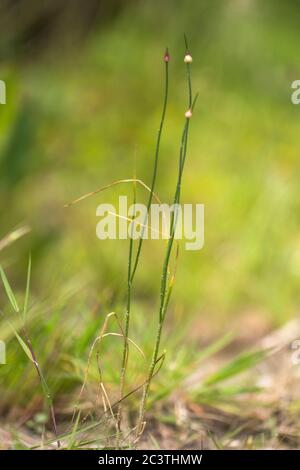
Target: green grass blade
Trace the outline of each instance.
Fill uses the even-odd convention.
[[[0,273],[1,277],[6,293],[13,308],[16,312],[19,312],[19,309],[15,296],[11,287],[4,271],[1,265],[0,266]]]
[[[76,420],[73,427],[68,446],[68,450],[71,450],[75,448],[76,446],[76,434],[79,427],[80,420],[81,416],[81,412],[79,409],[79,413],[77,415]]]
[[[10,322],[8,322],[15,336],[18,341],[24,352],[31,361],[34,362],[33,359],[31,352],[29,348],[21,337],[17,332],[13,326]]]
[[[233,334],[230,332],[213,342],[203,349],[200,352],[197,356],[197,362],[202,362],[212,356],[216,354],[227,346],[229,345],[233,338]]]
[[[216,372],[207,378],[204,382],[203,386],[210,386],[218,383],[233,377],[252,368],[254,366],[260,362],[265,358],[268,351],[266,350],[257,350],[259,351],[249,352],[243,353],[238,356],[229,363],[222,367]]]
[[[261,392],[262,388],[254,385],[254,386],[241,385],[237,384],[239,385],[216,387],[205,387],[197,392],[194,396],[195,399],[203,403],[214,403],[223,402],[227,401],[231,399],[235,399],[239,396],[249,394],[253,394]]]
[[[24,304],[23,311],[23,321],[25,325],[27,312],[28,311],[29,295],[30,288],[31,270],[31,253],[29,256],[28,264],[27,277],[26,288]]]

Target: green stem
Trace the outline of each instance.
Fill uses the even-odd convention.
[[[36,369],[39,378],[41,383],[42,388],[50,414],[53,430],[57,443],[57,447],[60,448],[61,446],[60,439],[59,441],[55,415],[52,396],[50,390],[42,372],[41,368],[38,361],[34,351],[29,337],[25,329],[23,329],[23,333],[28,347],[30,351],[32,357],[32,361]]]
[[[133,281],[139,261],[140,256],[143,242],[143,237],[148,214],[150,209],[153,197],[157,175],[159,155],[160,151],[160,145],[162,132],[164,124],[167,106],[168,98],[169,81],[168,66],[168,62],[165,62],[165,83],[164,100],[163,107],[160,124],[158,131],[155,154],[154,166],[151,185],[149,197],[147,205],[147,211],[143,226],[142,225],[141,235],[139,241],[136,255],[135,260],[132,271],[131,277],[131,281]]]
[[[169,263],[173,245],[175,232],[175,216],[173,210],[172,215],[170,233],[170,237],[168,241],[167,249],[163,266],[162,274],[160,298],[159,319],[155,343],[154,349],[152,354],[152,358],[145,385],[141,401],[137,430],[137,438],[139,438],[144,426],[144,417],[151,383],[158,357],[162,332],[165,316],[165,302],[167,291],[167,283]],[[180,197],[180,187],[184,165],[181,165],[181,169],[179,173],[174,199],[174,203],[179,203]],[[180,154],[180,162],[184,156],[182,156],[183,148],[186,152],[186,143],[188,135],[188,126],[186,122],[182,138],[182,142]]]
[[[146,384],[144,388],[141,403],[136,435],[138,440],[144,428],[144,419],[152,378],[154,374],[159,352],[162,333],[169,297],[169,291],[167,283],[168,279],[168,273],[176,227],[176,205],[171,215],[170,233],[164,262],[162,271],[160,297],[159,316],[156,338],[152,358],[147,377]],[[178,176],[174,198],[174,205],[180,203],[181,187],[182,177],[186,158],[189,127],[189,118],[186,118],[181,140],[179,156],[179,167]],[[187,65],[188,95],[189,110],[194,107],[197,96],[193,103],[191,80],[189,63]]]
[[[152,201],[156,182],[160,149],[161,137],[164,125],[168,99],[169,80],[168,67],[168,61],[165,61],[165,78],[164,99],[162,113],[157,138],[155,151],[154,166],[150,190],[147,206],[147,212],[144,223],[142,227],[134,263],[133,262],[133,241],[132,237],[130,238],[129,251],[128,271],[127,276],[127,299],[124,334],[124,344],[121,369],[120,392],[120,402],[117,415],[117,420],[119,431],[121,427],[122,399],[124,393],[126,373],[129,352],[128,347],[128,340],[130,324],[131,301],[133,280],[136,272],[140,257],[143,241],[143,237],[148,215]]]
[[[131,273],[133,253],[133,226],[134,214],[132,220],[131,234],[130,238],[129,247],[128,263],[127,278],[127,301],[125,318],[124,339],[124,343],[122,361],[121,371],[120,388],[120,395],[119,397],[120,401],[117,414],[117,424],[119,433],[121,429],[122,407],[122,398],[124,393],[125,383],[126,368],[127,366],[129,349],[128,344],[129,329],[130,323],[131,302],[132,284],[131,277]],[[136,189],[134,184],[134,192],[133,205],[136,201]]]

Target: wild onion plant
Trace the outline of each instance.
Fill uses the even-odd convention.
[[[185,114],[185,122],[182,134],[179,154],[177,182],[173,201],[174,209],[171,216],[170,231],[162,270],[158,319],[157,331],[155,343],[152,355],[152,358],[143,392],[140,406],[140,410],[137,428],[137,440],[145,427],[144,417],[151,383],[157,365],[163,356],[159,356],[160,345],[162,333],[168,305],[170,299],[173,283],[173,277],[169,278],[170,264],[176,229],[177,213],[177,206],[180,202],[182,180],[186,157],[190,122],[194,106],[196,102],[197,94],[193,100],[190,68],[192,61],[192,57],[190,54],[186,37],[185,38],[186,49],[184,59],[187,70],[188,94],[188,108]]]
[[[120,326],[118,318],[115,313],[123,338],[123,348],[121,369],[119,399],[115,404],[109,404],[109,411],[117,407],[116,419],[117,427],[116,444],[119,448],[121,430],[122,406],[125,399],[142,388],[142,393],[135,441],[139,440],[145,425],[144,418],[152,379],[158,373],[164,358],[164,354],[160,354],[160,343],[168,305],[172,290],[174,275],[170,276],[170,263],[174,245],[177,214],[177,207],[180,202],[182,180],[186,157],[190,122],[197,97],[193,99],[190,68],[192,60],[185,36],[185,52],[184,61],[186,65],[187,75],[188,103],[181,140],[178,163],[178,174],[173,201],[174,210],[171,215],[170,228],[162,271],[160,293],[157,330],[150,366],[144,382],[128,393],[124,394],[129,351],[129,342],[133,343],[129,336],[130,328],[132,295],[134,280],[141,257],[144,230],[147,226],[146,224],[153,198],[157,198],[155,191],[158,169],[162,131],[163,131],[168,101],[169,79],[169,66],[170,56],[167,48],[163,58],[165,66],[165,81],[162,113],[156,142],[152,178],[150,187],[135,177],[131,179],[119,180],[80,197],[66,206],[72,205],[121,183],[134,183],[134,203],[136,199],[136,184],[138,183],[149,191],[145,220],[141,227],[141,231],[137,246],[136,252],[134,252],[134,241],[130,236],[128,258],[127,281],[127,296],[124,326]],[[103,331],[97,340],[103,338]],[[134,215],[131,220],[133,229]],[[106,326],[108,316],[105,321]]]

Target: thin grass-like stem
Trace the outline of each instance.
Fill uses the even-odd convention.
[[[54,410],[53,399],[50,390],[46,381],[44,377],[43,373],[36,356],[29,337],[25,329],[23,329],[23,333],[25,338],[26,343],[32,357],[32,361],[34,365],[38,375],[42,388],[43,392],[50,414],[51,421],[54,434],[56,438],[57,446],[59,448],[62,446],[58,437],[58,433],[55,414]]]
[[[159,352],[164,322],[166,316],[167,306],[169,302],[172,287],[168,280],[169,267],[175,235],[177,216],[177,206],[180,202],[181,188],[182,179],[187,151],[188,135],[189,131],[190,117],[186,115],[186,118],[182,134],[179,154],[178,177],[173,201],[174,205],[174,209],[172,212],[170,227],[170,237],[168,241],[165,257],[162,270],[160,296],[160,301],[157,332],[151,361],[141,401],[137,429],[137,441],[144,430],[145,424],[144,418],[146,409],[149,392]],[[190,64],[187,64],[188,98],[188,105],[191,113],[197,97],[197,95],[193,103],[192,90],[190,68]],[[187,40],[185,36],[186,50],[188,50]]]
[[[161,118],[160,124],[157,137],[155,153],[154,166],[149,196],[147,206],[147,212],[146,217],[149,212],[153,198],[154,191],[157,177],[158,165],[160,150],[161,137],[164,125],[166,112],[167,108],[168,99],[169,81],[169,70],[168,68],[169,60],[165,60],[165,81],[164,100]],[[133,281],[136,272],[140,257],[143,241],[144,228],[143,227],[139,240],[135,259],[132,270],[131,277],[131,281]],[[166,50],[165,57],[168,56],[168,50]],[[145,220],[144,225],[146,224],[146,218]]]
[[[130,324],[131,303],[133,282],[139,262],[142,248],[144,231],[146,226],[147,218],[153,199],[157,175],[160,150],[161,138],[164,125],[168,99],[169,79],[168,67],[169,59],[169,54],[167,49],[164,56],[165,68],[165,77],[164,98],[161,118],[157,138],[155,152],[153,173],[147,205],[147,210],[144,223],[141,227],[141,233],[139,239],[135,258],[133,258],[134,253],[133,251],[134,245],[132,235],[130,238],[128,260],[127,283],[127,301],[125,318],[124,337],[124,344],[121,369],[120,388],[120,403],[117,414],[118,430],[121,431],[122,407],[123,403],[122,398],[124,392],[129,350],[128,345],[128,339]],[[136,188],[134,184],[134,204],[136,199]],[[133,220],[132,222],[132,231],[133,229]]]
[[[132,269],[133,251],[133,230],[134,220],[135,214],[133,214],[131,222],[131,234],[129,242],[128,266],[127,273],[127,301],[125,318],[124,337],[124,345],[123,350],[121,371],[120,384],[120,391],[119,398],[121,399],[124,393],[126,371],[128,360],[129,349],[128,344],[130,322],[131,304],[132,286],[131,273]],[[118,409],[117,416],[117,422],[118,432],[122,431],[121,430],[122,406],[123,403],[121,400]],[[136,202],[136,184],[134,184],[133,189],[133,206]]]

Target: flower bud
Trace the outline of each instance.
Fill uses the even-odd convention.
[[[193,110],[189,109],[185,112],[185,116],[188,120],[189,119],[192,117],[192,111]]]
[[[166,49],[163,60],[164,60],[164,62],[168,63],[170,59],[170,57],[169,52],[167,47]]]
[[[184,57],[184,62],[187,64],[189,64],[193,62],[193,60],[192,56],[188,53],[186,53]]]

